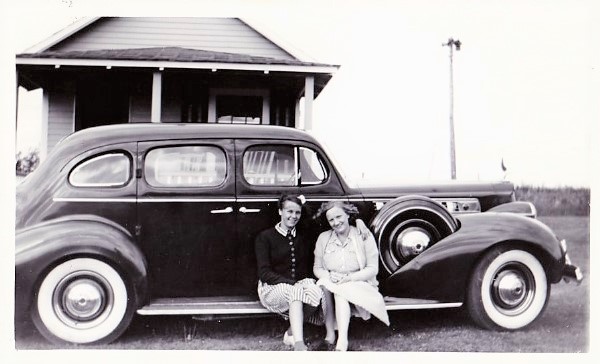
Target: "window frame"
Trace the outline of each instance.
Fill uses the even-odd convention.
[[[266,125],[270,124],[270,94],[268,89],[260,88],[256,89],[242,88],[210,88],[209,91],[208,114],[208,123],[218,123],[217,118],[217,96],[255,96],[262,97],[262,112],[260,125]]]
[[[158,190],[175,189],[179,191],[183,190],[212,189],[222,187],[227,181],[230,168],[227,151],[221,146],[217,144],[213,144],[204,142],[199,143],[181,144],[167,144],[154,146],[144,152],[143,161],[141,169],[144,182],[149,188]],[[184,185],[152,185],[148,179],[147,167],[148,163],[148,155],[154,151],[161,149],[185,148],[186,147],[210,147],[219,150],[222,154],[225,165],[224,166],[224,172],[222,180],[218,184],[197,186]]]
[[[129,152],[122,150],[111,150],[101,153],[92,155],[75,164],[69,171],[67,178],[69,185],[75,188],[121,188],[127,186],[131,181],[133,177],[133,159],[129,153]],[[73,183],[72,177],[74,172],[78,169],[91,163],[114,155],[119,155],[124,157],[127,159],[128,165],[127,171],[128,175],[126,180],[120,183],[89,183],[79,184]]]
[[[325,185],[330,179],[331,174],[328,167],[320,153],[315,149],[305,145],[290,144],[284,143],[256,143],[245,148],[241,156],[241,171],[240,176],[244,183],[253,188],[299,188],[303,187]],[[278,147],[287,147],[293,149],[293,154],[294,170],[293,172],[295,184],[291,185],[271,184],[258,184],[252,183],[246,178],[245,169],[246,165],[244,162],[246,154],[253,149],[263,147],[261,148]],[[302,182],[301,168],[300,163],[300,147],[312,152],[316,155],[325,177],[319,182],[311,183],[306,183]]]

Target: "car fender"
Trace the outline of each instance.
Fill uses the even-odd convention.
[[[459,230],[440,241],[400,268],[386,279],[382,290],[388,295],[398,297],[410,297],[437,300],[447,302],[463,302],[466,285],[476,262],[488,250],[500,244],[511,244],[534,254],[546,269],[548,280],[553,283],[561,281],[564,256],[557,238],[547,226],[537,220],[515,214],[486,212],[480,214],[464,215],[459,218],[460,226]]]
[[[505,203],[494,207],[488,210],[488,212],[506,212],[511,213],[520,214],[527,217],[536,218],[537,216],[537,211],[535,207],[531,202],[523,201],[512,201],[514,202]]]
[[[134,242],[134,237],[121,227],[110,220],[91,215],[71,215],[48,221],[20,230],[16,230],[15,263],[15,306],[17,311],[23,313],[28,311],[37,285],[45,273],[57,264],[75,256],[85,256],[97,258],[110,264],[121,274],[125,276],[130,284],[138,306],[142,305],[147,298],[147,270],[144,255]]]

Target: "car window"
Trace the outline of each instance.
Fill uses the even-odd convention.
[[[327,177],[326,170],[323,163],[314,150],[303,147],[300,147],[299,150],[300,176],[302,185],[310,185],[319,184],[325,181]]]
[[[217,186],[224,182],[226,175],[226,157],[224,151],[217,147],[213,146],[178,146],[153,149],[146,155],[144,175],[148,184],[155,187],[212,187]]]
[[[308,148],[300,147],[277,145],[260,145],[248,148],[244,154],[243,159],[243,175],[246,181],[252,185],[265,186],[289,186],[310,185],[322,183],[326,178],[326,173],[323,165],[316,152]]]
[[[69,176],[69,181],[73,186],[80,187],[113,187],[125,185],[129,180],[131,176],[131,159],[123,153],[110,153],[97,156],[87,160],[77,165],[71,172]]]

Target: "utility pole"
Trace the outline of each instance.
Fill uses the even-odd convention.
[[[456,179],[456,167],[455,144],[454,126],[453,111],[454,107],[453,76],[453,51],[455,47],[457,51],[460,51],[461,44],[460,40],[454,40],[453,38],[449,38],[447,42],[442,44],[442,46],[449,46],[450,72],[450,102],[449,113],[450,135],[450,148],[451,170],[451,179]]]

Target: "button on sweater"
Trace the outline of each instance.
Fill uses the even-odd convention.
[[[258,278],[263,282],[272,285],[282,283],[293,284],[305,278],[312,277],[311,272],[312,268],[311,249],[298,233],[295,237],[287,237],[282,235],[273,227],[262,232],[258,235],[255,241],[255,250],[257,261]]]

